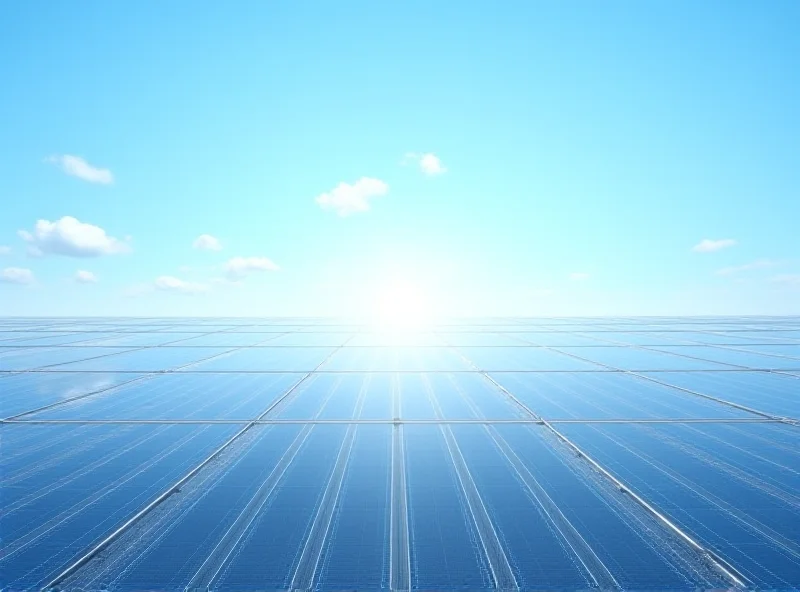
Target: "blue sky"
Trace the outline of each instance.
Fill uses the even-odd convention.
[[[0,9],[0,52],[5,56],[0,97],[0,312],[13,315],[347,315],[365,311],[398,283],[408,286],[436,313],[460,315],[800,314],[800,39],[796,34],[800,5],[796,2],[366,2],[176,2],[5,2]]]

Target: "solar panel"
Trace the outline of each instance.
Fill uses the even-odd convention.
[[[0,494],[0,585],[3,589],[114,590],[581,590],[792,589],[800,586],[800,321],[792,318],[523,318],[451,320],[413,332],[393,333],[335,319],[5,319],[0,326]]]

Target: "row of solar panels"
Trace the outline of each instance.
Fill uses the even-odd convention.
[[[797,377],[763,372],[676,372],[635,375],[615,372],[577,373],[511,373],[490,374],[491,379],[515,396],[517,401],[545,419],[741,419],[774,416],[800,418],[800,382]],[[0,379],[0,416],[9,418],[40,409],[35,415],[21,415],[30,420],[250,420],[258,416],[267,406],[303,378],[303,374],[266,373],[180,373],[158,374],[50,372],[9,374]],[[344,420],[355,418],[353,403],[362,391],[368,393],[368,403],[360,412],[362,420],[431,420],[437,417],[432,401],[440,407],[443,418],[451,420],[489,419],[510,420],[521,417],[520,406],[478,372],[457,373],[347,373],[315,374],[303,382],[289,403],[271,416],[282,420],[309,420],[321,411],[323,419]],[[753,409],[766,415],[755,416],[745,409]]]
[[[418,589],[484,589],[510,582],[525,589],[583,589],[594,586],[657,590],[724,587],[732,583],[705,556],[673,534],[553,438],[544,426],[322,425],[257,426],[159,507],[65,580],[65,589],[175,589],[213,585],[226,589],[289,589],[299,583],[328,590],[388,588],[391,577]],[[707,425],[570,425],[557,428],[708,548],[731,562],[751,586],[787,589],[800,582],[800,551],[797,547],[800,454],[797,428],[776,424]],[[0,567],[8,589],[42,587],[230,437],[238,427],[217,425],[41,426],[4,426],[4,507],[0,523],[4,538]],[[393,550],[392,515],[401,505],[406,519],[407,551]],[[392,483],[392,464],[402,463],[406,483],[402,490]],[[408,568],[392,564],[392,558],[408,560]],[[400,434],[401,446],[393,445],[392,431]]]
[[[746,369],[800,371],[800,345],[758,346],[761,353],[707,346],[686,346],[650,348],[606,347],[567,347],[551,348],[529,347],[385,347],[379,348],[363,347],[337,348],[329,347],[235,348],[211,347],[129,348],[91,347],[8,348],[0,352],[0,371],[58,370],[62,371],[159,372],[169,370],[184,370],[218,372],[267,371],[468,371],[478,369],[486,371],[644,371],[741,370]]]

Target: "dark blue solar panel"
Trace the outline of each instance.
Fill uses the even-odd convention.
[[[740,419],[752,416],[748,413],[681,390],[622,373],[607,372],[603,373],[555,373],[527,374],[499,373],[492,375],[498,382],[516,395],[523,403],[540,416],[549,419],[592,419],[725,418]],[[672,374],[660,373],[651,375],[660,381],[670,382]]]
[[[28,453],[4,442],[4,455],[10,458],[3,469],[3,512],[0,518],[0,530],[3,534],[3,555],[0,559],[0,571],[9,589],[25,589],[42,586],[62,568],[123,522],[223,442],[233,431],[232,426],[98,426],[90,431],[74,430],[71,437],[62,440],[59,446]],[[3,426],[3,432],[31,430],[27,425]],[[39,430],[38,438],[48,438],[47,430]]]
[[[358,427],[347,470],[333,522],[315,576],[316,588],[322,590],[383,589],[388,588],[390,554],[389,519],[391,511],[391,428],[387,426],[365,426]]]
[[[435,426],[406,426],[404,430],[407,472],[411,569],[411,582],[415,589],[476,589],[493,587],[486,559],[482,552],[476,527],[469,513],[440,429]]]
[[[795,427],[762,425],[735,426],[741,434],[753,434],[756,443],[745,445],[754,454],[766,455],[775,466],[771,472],[783,475],[777,483],[765,481],[754,462],[742,467],[734,462],[729,449],[742,446],[742,438],[712,442],[707,438],[695,439],[685,427],[620,425],[607,426],[571,425],[559,428],[586,451],[645,497],[654,503],[672,519],[737,567],[757,586],[769,589],[789,589],[800,577],[800,548],[797,544],[799,489],[794,467],[800,466],[800,434]],[[768,440],[772,431],[781,431],[795,442],[795,452],[783,448],[783,460],[775,455]]]

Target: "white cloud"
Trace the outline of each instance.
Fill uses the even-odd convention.
[[[429,176],[433,176],[445,173],[447,170],[443,165],[439,157],[432,153],[423,153],[421,154],[410,152],[405,154],[402,163],[404,165],[413,162],[418,164],[422,172]]]
[[[0,245],[0,255],[6,255],[10,253],[11,252],[11,248],[7,246]]]
[[[96,167],[91,165],[84,159],[80,157],[72,155],[54,155],[45,160],[56,165],[64,172],[69,175],[74,176],[92,183],[107,184],[113,183],[113,175],[110,170]]]
[[[346,216],[356,212],[362,212],[370,209],[369,199],[388,193],[389,185],[378,179],[363,177],[351,185],[342,181],[333,189],[316,197],[315,201],[324,209],[333,209],[341,216]]]
[[[218,251],[222,250],[222,246],[219,240],[214,236],[207,234],[202,234],[195,239],[193,243],[193,248],[200,250],[213,251]]]
[[[21,229],[18,235],[29,243],[29,249],[32,255],[52,254],[75,257],[91,257],[129,252],[130,248],[127,244],[113,237],[108,236],[102,228],[91,224],[83,223],[71,216],[66,216],[57,221],[38,220],[32,233]]]
[[[426,153],[421,156],[419,161],[420,167],[425,174],[430,175],[438,175],[444,173],[447,169],[442,164],[440,159],[432,153]]]
[[[276,271],[280,268],[276,264],[266,257],[234,257],[227,262],[224,267],[227,277],[230,281],[236,281],[242,279],[251,273],[255,272],[272,271]]]
[[[35,280],[33,272],[29,269],[13,267],[4,268],[0,274],[0,281],[7,283],[11,283],[25,285],[32,284]]]
[[[720,251],[720,250],[731,247],[737,244],[737,241],[733,239],[719,239],[715,240],[711,239],[704,239],[697,244],[692,249],[693,252],[704,253]]]
[[[582,281],[587,280],[590,278],[590,274],[582,272],[574,272],[569,274],[569,279],[573,281]]]
[[[89,271],[83,270],[79,270],[74,274],[74,279],[76,282],[85,284],[96,283],[98,280],[97,276],[93,273]]]
[[[185,294],[196,294],[204,292],[208,290],[208,287],[204,284],[192,282],[188,282],[172,276],[159,276],[154,282],[154,287],[159,290],[168,291]]]
[[[727,276],[749,271],[774,267],[779,265],[778,262],[767,259],[762,259],[750,263],[737,266],[732,266],[720,269],[716,271],[716,275]]]

